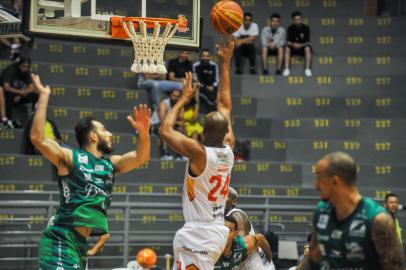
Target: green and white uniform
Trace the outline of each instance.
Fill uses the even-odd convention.
[[[234,270],[238,266],[246,259],[247,255],[247,246],[244,240],[244,237],[243,237],[239,235],[233,240],[232,248],[232,252],[231,257],[227,258],[222,255],[221,256],[215,265],[215,270]]]
[[[92,235],[101,235],[108,232],[107,210],[111,203],[111,193],[114,180],[114,167],[112,163],[109,159],[103,157],[99,159],[82,149],[72,149],[73,157],[73,166],[69,170],[69,174],[65,176],[58,176],[58,182],[60,193],[60,206],[51,225],[45,229],[39,243],[39,270],[54,270],[85,269],[86,263],[86,254],[88,249],[87,240],[74,229],[76,227],[89,227],[92,231]]]
[[[322,256],[320,265],[322,270],[374,270],[380,269],[378,258],[371,236],[371,229],[374,218],[381,213],[386,213],[386,210],[372,199],[363,197],[353,213],[345,219],[340,221],[337,220],[335,209],[331,204],[324,202],[319,202],[315,212],[314,223],[317,233],[317,237],[318,243]]]

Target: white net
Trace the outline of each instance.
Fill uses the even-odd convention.
[[[161,37],[160,34],[161,24],[155,20],[153,34],[151,35],[147,35],[147,26],[145,22],[141,20],[138,24],[139,26],[139,32],[138,35],[132,22],[123,22],[123,27],[133,43],[135,54],[134,61],[131,70],[136,73],[155,73],[166,74],[167,70],[163,61],[165,47],[167,43],[173,36],[179,28],[178,24],[173,26],[171,23],[166,24],[166,27]]]

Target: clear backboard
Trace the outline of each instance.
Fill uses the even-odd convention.
[[[168,44],[186,48],[199,48],[201,40],[200,0],[24,0],[23,26],[24,32],[29,35],[38,36],[53,36],[80,39],[96,39],[108,41],[114,40],[111,36],[110,18],[113,16],[121,16],[167,18],[175,19],[180,15],[184,15],[188,22],[188,32],[177,32]]]

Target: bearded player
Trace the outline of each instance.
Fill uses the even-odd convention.
[[[71,149],[63,148],[53,140],[46,138],[44,132],[46,121],[46,112],[51,90],[49,86],[43,86],[38,75],[32,75],[33,82],[40,95],[30,135],[31,141],[44,156],[58,168],[58,183],[60,191],[60,205],[52,225],[46,228],[41,236],[39,244],[39,269],[43,270],[60,269],[68,270],[86,269],[86,256],[89,250],[86,239],[91,235],[105,235],[108,231],[107,209],[110,205],[112,188],[116,174],[130,172],[149,159],[150,147],[149,134],[150,120],[150,112],[146,105],[141,105],[138,109],[134,106],[134,117],[128,115],[127,119],[135,130],[139,132],[139,139],[136,150],[127,153],[123,155],[113,155],[107,158],[103,155],[112,153],[112,135],[101,122],[88,118],[82,119],[75,127],[75,133],[79,148]]]
[[[207,115],[204,125],[204,144],[189,138],[180,133],[173,128],[180,111],[195,95],[196,87],[192,88],[192,74],[187,72],[183,92],[181,97],[161,125],[160,130],[160,136],[175,152],[188,158],[183,193],[183,213],[186,224],[176,233],[173,244],[175,263],[173,269],[178,270],[196,270],[213,270],[214,266],[226,245],[229,230],[224,223],[224,213],[231,173],[234,161],[233,149],[235,141],[231,123],[231,110],[230,77],[229,68],[234,46],[233,42],[229,40],[226,44],[219,44],[217,54],[220,60],[221,77],[217,97],[217,111]]]

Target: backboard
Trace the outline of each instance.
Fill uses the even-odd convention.
[[[177,47],[192,48],[199,48],[201,40],[200,0],[24,0],[23,28],[26,34],[36,36],[61,37],[76,39],[96,39],[108,42],[113,40],[110,33],[110,18],[113,16],[121,16],[167,18],[175,19],[180,15],[184,15],[188,21],[188,25],[189,31],[182,33],[178,31],[168,44]]]

